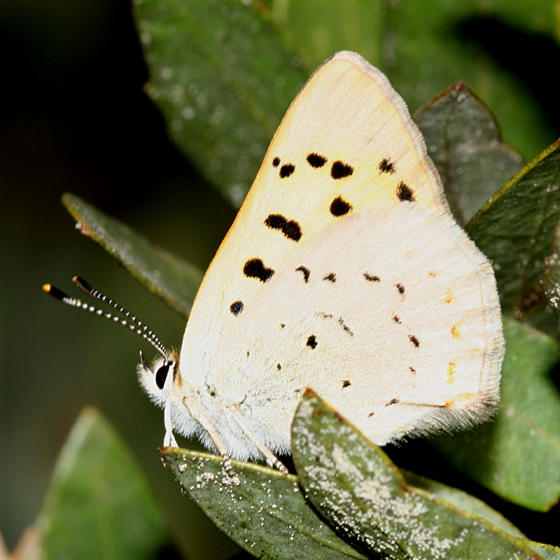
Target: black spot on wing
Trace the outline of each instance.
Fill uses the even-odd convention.
[[[381,173],[385,173],[392,174],[396,172],[395,165],[387,158],[385,158],[380,161],[378,168],[379,169]]]
[[[257,258],[252,258],[245,262],[243,269],[243,273],[248,277],[257,279],[263,282],[267,282],[274,273],[274,270],[266,267],[261,259]]]
[[[343,199],[341,196],[339,196],[332,200],[330,207],[330,211],[333,216],[338,217],[342,216],[348,213],[352,208],[351,204]]]
[[[363,275],[366,280],[370,282],[380,282],[380,277],[376,275],[366,272],[364,272]]]
[[[331,170],[331,177],[334,179],[342,179],[349,176],[353,174],[353,167],[339,160],[332,163]]]
[[[400,324],[401,324],[401,322],[400,318],[396,315],[395,314],[392,318],[395,323]]]
[[[342,387],[343,389],[347,388],[351,386],[351,384],[350,380],[346,379],[342,381]]]
[[[242,301],[238,300],[237,300],[230,305],[230,310],[233,315],[237,315],[242,311],[244,306]]]
[[[416,369],[414,367],[410,366],[409,365],[409,369],[410,373],[414,375],[415,373],[416,375]]]
[[[397,196],[400,201],[414,201],[415,199],[413,192],[405,183],[401,181],[398,185],[396,192]]]
[[[289,220],[281,214],[269,214],[265,220],[264,224],[273,229],[280,230],[287,238],[298,242],[301,238],[302,234],[300,225],[295,220]]]
[[[280,163],[280,158],[278,157],[274,157],[272,163],[273,166],[277,168]]]
[[[410,341],[415,347],[419,347],[420,345],[420,343],[418,339],[415,335],[409,335],[408,337]]]
[[[313,349],[315,349],[316,348],[318,343],[315,335],[310,335],[307,340],[306,345]]]
[[[282,367],[280,363],[277,363],[276,368],[279,372],[282,368]]]
[[[401,295],[404,295],[405,292],[405,288],[402,284],[398,283],[395,285],[398,291]]]
[[[292,175],[295,170],[295,166],[292,164],[285,164],[280,167],[279,175],[281,179],[286,178]]]
[[[333,272],[329,272],[331,273],[326,274],[323,278],[324,281],[328,281],[333,283],[336,282],[336,274]]]
[[[310,274],[310,270],[304,266],[298,266],[295,270],[295,271],[302,272],[305,283],[307,283],[309,280]]]
[[[327,158],[323,156],[316,153],[309,153],[306,159],[310,166],[314,168],[319,168],[323,166],[326,162]]]
[[[346,333],[350,336],[354,336],[354,333],[350,327],[346,323],[342,317],[335,318],[333,314],[320,311],[321,312],[316,312],[316,316],[326,319],[331,320],[335,320],[337,323],[343,330]]]
[[[389,406],[400,403],[399,402],[399,400],[397,398],[393,398],[385,404],[385,406]]]

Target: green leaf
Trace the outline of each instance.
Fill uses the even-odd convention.
[[[554,230],[560,218],[560,142],[556,142],[538,156],[502,187],[486,205],[476,214],[467,227],[470,236],[494,265],[503,311],[512,311],[519,316],[523,316],[527,308],[526,297],[537,286],[544,272],[546,258],[550,253]]]
[[[135,15],[150,74],[147,92],[162,112],[167,122],[170,136],[204,176],[232,201],[239,206],[258,170],[268,145],[286,109],[308,75],[277,29],[254,7],[237,0],[207,0],[203,2],[179,0],[138,0],[135,4]]]
[[[535,510],[546,511],[556,503],[560,495],[560,395],[550,373],[560,360],[560,348],[557,342],[544,334],[521,322],[505,317],[504,322],[504,333],[506,340],[506,352],[502,373],[502,401],[500,410],[495,420],[472,430],[438,438],[433,443],[455,466],[481,484],[510,501]]]
[[[456,219],[464,225],[495,192],[508,179],[522,167],[522,158],[516,151],[502,142],[498,125],[488,108],[474,94],[465,84],[458,83],[443,92],[414,115],[415,120],[423,134],[428,147],[428,151],[437,168],[443,183],[448,201]]]
[[[205,453],[173,448],[163,448],[161,453],[166,466],[171,469],[176,479],[212,520],[221,529],[241,547],[260,558],[292,560],[294,558],[339,560],[364,557],[335,535],[332,530],[319,519],[301,494],[296,476],[283,475],[279,471],[253,464],[232,461],[234,476],[224,473],[222,457]]]
[[[146,482],[128,451],[109,425],[96,411],[90,408],[82,413],[73,428],[59,456],[39,521],[44,559],[62,560],[66,559],[99,560],[151,559],[168,546],[169,536],[164,528],[160,512],[153,500]]]
[[[76,220],[79,231],[84,235],[93,239],[126,268],[130,273],[153,293],[159,296],[172,308],[184,316],[188,315],[202,277],[197,268],[154,245],[144,237],[116,219],[100,211],[77,196],[67,193],[62,198],[63,204]]]
[[[407,484],[404,478],[383,452],[333,409],[308,389],[297,409],[292,428],[292,451],[297,471],[308,498],[319,511],[337,530],[367,554],[395,560],[419,558],[428,559],[446,558],[471,559],[538,558],[530,549],[527,542],[506,533],[479,517],[459,510],[435,495]]]

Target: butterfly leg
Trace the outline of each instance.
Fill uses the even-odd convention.
[[[228,409],[237,423],[253,443],[254,443],[265,458],[268,465],[277,469],[284,474],[288,474],[288,470],[284,464],[263,444],[259,440],[255,434],[249,428],[236,408],[228,407]]]
[[[188,402],[187,397],[183,397],[182,400],[183,404],[189,411],[192,417],[198,421],[202,425],[214,444],[218,452],[222,457],[224,468],[229,477],[233,478],[234,474],[232,463],[226,448],[218,434],[218,432],[213,424],[204,417],[196,405],[192,400]]]
[[[164,412],[164,418],[165,434],[163,443],[164,447],[171,446],[175,447],[179,447],[174,437],[173,432],[173,427],[171,417],[171,402],[169,398],[168,398],[165,405]]]

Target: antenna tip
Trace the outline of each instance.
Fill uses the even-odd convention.
[[[49,283],[45,283],[42,287],[43,291],[51,295],[57,299],[62,300],[67,297],[65,293],[51,284]]]
[[[90,293],[94,290],[93,289],[89,283],[79,276],[75,275],[72,279],[73,283],[80,288],[85,291],[89,293]]]

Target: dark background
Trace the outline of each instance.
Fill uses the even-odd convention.
[[[236,213],[228,203],[206,184],[169,141],[161,115],[141,89],[148,75],[132,20],[130,6],[125,0],[59,0],[44,2],[29,0],[0,6],[0,52],[2,56],[0,102],[0,237],[2,262],[0,304],[0,527],[9,548],[13,546],[24,527],[33,523],[41,507],[56,456],[79,411],[86,403],[98,407],[124,438],[149,477],[156,496],[173,522],[187,552],[204,557],[205,539],[212,539],[216,557],[226,557],[237,550],[189,501],[182,498],[154,452],[163,437],[162,415],[148,401],[136,384],[134,370],[140,346],[150,355],[149,347],[122,329],[60,305],[42,293],[40,284],[49,281],[71,291],[71,275],[80,274],[145,320],[167,345],[179,346],[185,321],[149,293],[100,248],[74,230],[74,222],[59,202],[62,192],[71,191],[141,231],[158,244],[205,268]],[[465,20],[457,32],[486,51],[495,64],[523,79],[542,112],[552,142],[558,130],[559,111],[546,60],[558,60],[557,42],[539,35],[522,32],[491,18]],[[558,517],[527,513],[512,507],[513,522],[521,522],[532,538],[550,542],[550,528]],[[405,460],[426,454],[413,446]],[[190,539],[179,529],[183,525],[200,538]]]
[[[72,292],[71,276],[78,273],[143,318],[166,344],[180,346],[185,321],[148,292],[101,249],[76,231],[73,220],[60,203],[60,195],[69,190],[146,234],[151,240],[205,268],[236,212],[197,176],[167,138],[163,119],[141,89],[148,76],[127,1],[106,0],[60,1],[23,3],[0,7],[0,50],[3,62],[0,113],[0,241],[2,249],[0,346],[0,528],[10,549],[26,526],[32,524],[40,510],[56,456],[80,410],[88,403],[100,408],[123,437],[150,476],[158,498],[167,512],[180,510],[192,534],[210,532],[213,544],[226,557],[234,548],[178,490],[162,467],[155,449],[163,439],[162,415],[145,397],[136,382],[135,367],[140,347],[150,357],[152,349],[123,329],[61,305],[41,291],[42,282],[50,282]],[[205,548],[202,541],[185,545],[196,556],[197,546]]]

